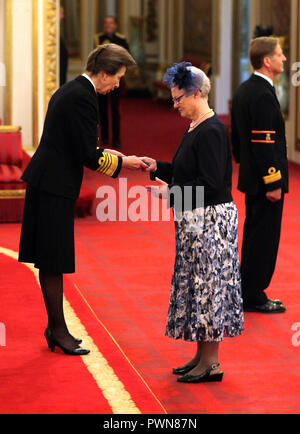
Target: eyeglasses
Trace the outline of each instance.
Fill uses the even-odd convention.
[[[173,100],[174,105],[176,103],[178,105],[180,105],[183,97],[186,95],[184,94],[182,94],[182,95],[178,97],[174,97]]]

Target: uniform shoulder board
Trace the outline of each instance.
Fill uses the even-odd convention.
[[[126,39],[126,36],[122,34],[117,32],[116,35],[118,37],[122,39]]]
[[[94,39],[95,46],[96,48],[99,44],[99,41],[100,37],[101,37],[105,34],[103,33],[104,32],[95,34]]]

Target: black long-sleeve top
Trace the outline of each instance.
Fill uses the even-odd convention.
[[[233,202],[231,191],[232,185],[232,159],[229,138],[225,127],[216,114],[203,122],[191,132],[186,131],[180,144],[177,149],[173,158],[172,163],[157,161],[157,171],[151,173],[150,177],[153,181],[157,177],[168,183],[169,189],[169,193],[173,186],[180,186],[182,193],[183,203],[180,205],[183,210],[194,209],[198,206],[197,197],[197,186],[204,187],[204,207],[219,204]],[[192,187],[192,207],[188,207],[184,206],[185,198],[185,192],[189,194],[188,189],[184,189],[185,185]],[[169,195],[169,206],[174,206],[173,195]]]

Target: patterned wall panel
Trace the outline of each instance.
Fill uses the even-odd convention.
[[[212,33],[213,11],[213,2],[205,0],[184,0],[185,10],[185,21],[184,26],[185,30],[184,37],[184,51],[185,57],[187,54],[199,57],[210,62],[212,59]]]

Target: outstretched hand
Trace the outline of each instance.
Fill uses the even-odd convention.
[[[125,155],[118,151],[111,149],[104,149],[104,153],[108,153],[119,157],[125,157]]]
[[[126,157],[123,157],[123,162],[122,167],[126,169],[133,170],[144,170],[149,167],[148,166],[148,165],[143,162],[142,159],[141,159],[136,156],[130,156]]]
[[[148,165],[146,169],[147,172],[153,172],[157,171],[157,164],[156,160],[153,159],[148,157],[141,157],[141,160],[147,163],[148,163]]]
[[[148,186],[146,186],[147,191],[154,197],[165,199],[169,198],[168,197],[168,184],[160,179],[156,177],[155,180],[158,184],[158,186],[152,186],[154,185]]]

